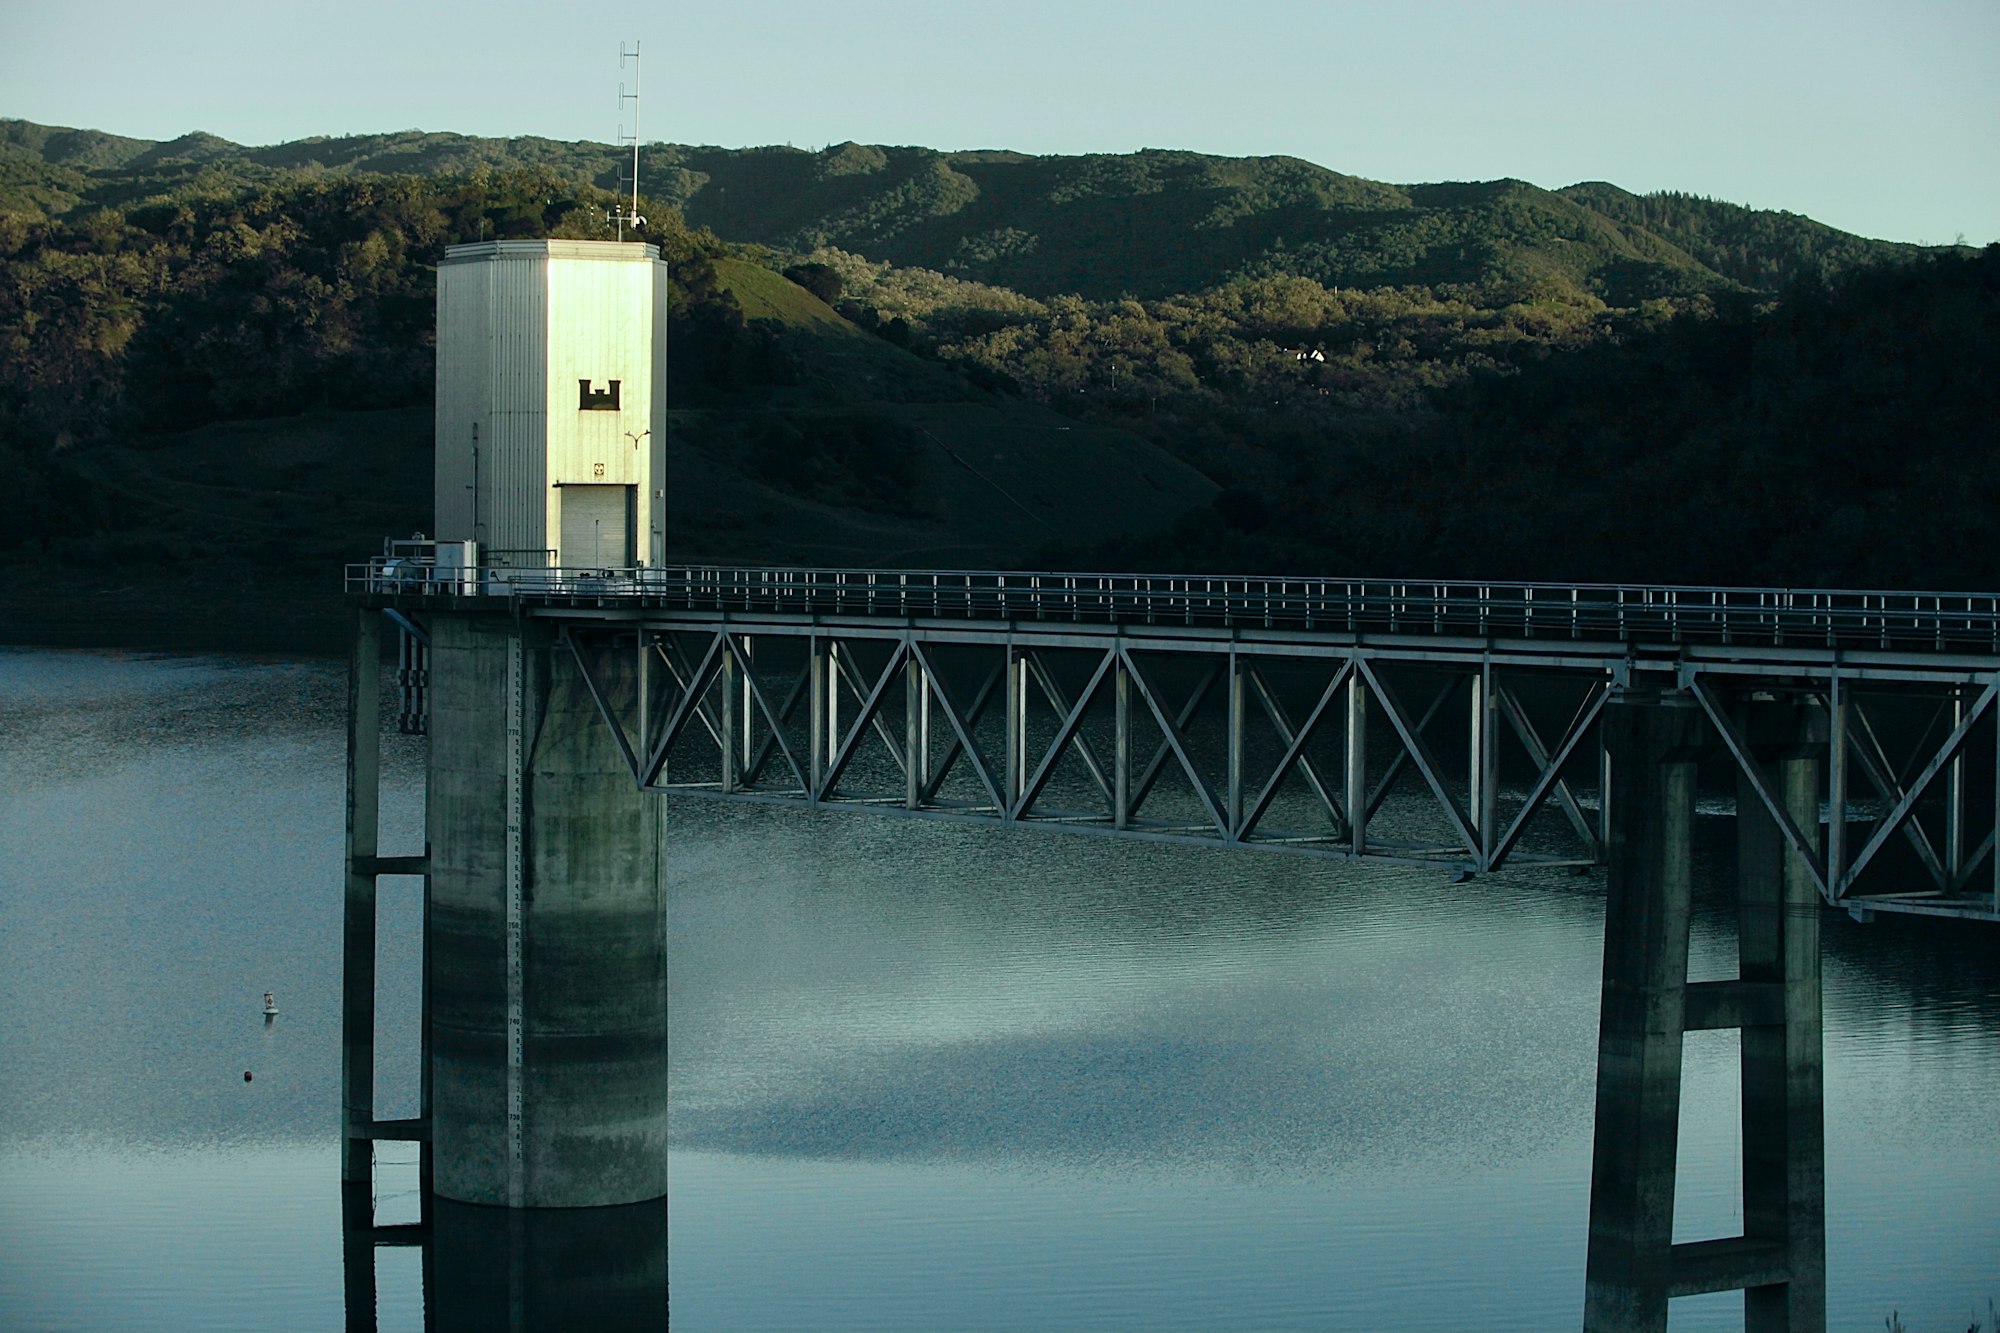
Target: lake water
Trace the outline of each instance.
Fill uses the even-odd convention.
[[[679,799],[670,806],[670,1264],[676,1329],[1559,1328],[1580,1318],[1602,905],[1600,877],[1520,872],[1456,887],[1433,872]],[[346,1323],[337,1176],[342,671],[337,665],[0,650],[0,1329],[340,1328]],[[2000,935],[1988,926],[1829,917],[1825,924],[1830,1321],[1835,1328],[1964,1329],[2000,1291]],[[1677,1235],[1688,1240],[1738,1229],[1734,1034],[1689,1038]],[[417,963],[414,882],[384,881],[381,1114],[415,1109]],[[386,847],[406,851],[420,838],[422,743],[395,738],[387,751]],[[423,1256],[407,1248],[377,1256],[379,1327],[425,1327]],[[1720,976],[1734,951],[1719,895],[1697,913],[1696,965]],[[1740,1326],[1738,1296],[1675,1302],[1676,1329]],[[415,1217],[414,1169],[379,1171],[382,1219]],[[433,1276],[433,1321],[464,1324],[475,1298]],[[1702,820],[1704,864],[1727,865],[1728,821]],[[268,988],[283,1012],[268,1026],[258,1010]]]

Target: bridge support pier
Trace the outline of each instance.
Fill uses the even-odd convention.
[[[1747,1333],[1795,1333],[1824,1327],[1824,1174],[1817,890],[1810,871],[1788,844],[1749,777],[1739,779],[1739,971],[1737,980],[1693,983],[1687,981],[1692,825],[1698,761],[1715,744],[1701,710],[1687,696],[1628,693],[1606,706],[1604,723],[1616,820],[1608,844],[1608,891],[1584,1329],[1665,1332],[1670,1297],[1743,1289]],[[1672,1240],[1684,1033],[1715,1028],[1741,1029],[1744,1234],[1675,1245]],[[1746,707],[1743,728],[1757,757],[1778,763],[1777,799],[1796,826],[1813,831],[1818,826],[1817,717],[1791,704],[1759,702]]]
[[[430,807],[433,936],[431,1044],[435,1189],[446,1200],[520,1208],[606,1206],[658,1199],[666,1193],[666,1099],[664,802],[639,790],[571,652],[544,623],[503,614],[441,612],[432,616]],[[636,683],[627,674],[601,670],[611,707],[628,708]]]

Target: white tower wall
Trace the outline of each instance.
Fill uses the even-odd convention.
[[[439,267],[435,477],[437,538],[475,541],[487,563],[613,566],[660,562],[664,555],[666,266],[652,246],[555,240],[498,242],[452,247]]]

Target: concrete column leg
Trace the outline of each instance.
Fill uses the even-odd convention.
[[[1821,1014],[1818,939],[1822,904],[1810,874],[1744,777],[1739,779],[1737,827],[1740,978],[1745,984],[1782,986],[1782,1020],[1742,1027],[1741,1060],[1744,1237],[1781,1247],[1786,1281],[1744,1288],[1746,1333],[1793,1333],[1825,1327],[1824,1174]],[[1806,720],[1773,715],[1788,705],[1758,704],[1765,717],[1751,719],[1746,730],[1772,735],[1776,727],[1794,731],[1798,744],[1777,749],[1777,793],[1793,822],[1809,833],[1817,828],[1820,744],[1812,743]]]
[[[529,769],[525,1091],[527,1180],[524,1201],[531,1207],[587,1207],[658,1199],[666,1194],[665,807],[659,796],[639,791],[573,662],[557,654]],[[629,701],[629,685],[613,679],[602,684],[617,706]]]
[[[346,865],[343,919],[342,1181],[350,1186],[372,1185],[374,1101],[374,1050],[376,963],[376,878],[372,863],[379,853],[380,691],[381,614],[364,607],[356,611],[350,665],[347,762]]]
[[[1672,1240],[1690,896],[1690,840],[1702,717],[1691,701],[1629,694],[1607,705],[1603,725],[1612,760],[1612,799],[1619,813],[1608,843],[1608,889],[1584,1326],[1599,1333],[1664,1333],[1672,1268]]]
[[[436,669],[430,783],[432,845],[434,1137],[437,1193],[446,1200],[521,1208],[614,1206],[665,1195],[666,1048],[664,802],[638,789],[569,652],[555,652],[544,627],[500,617],[438,614],[432,625]],[[614,653],[600,667],[599,683],[615,712],[628,713],[637,683],[608,668],[631,659]]]

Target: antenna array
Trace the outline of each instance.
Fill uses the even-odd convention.
[[[629,59],[633,68],[633,89],[628,94],[622,81],[619,86],[619,105],[620,121],[617,141],[620,145],[630,142],[632,154],[629,179],[620,179],[621,187],[629,185],[630,198],[629,209],[621,204],[613,209],[613,216],[621,242],[625,226],[629,224],[636,230],[645,226],[646,219],[638,213],[640,125],[640,93],[641,87],[640,42],[635,40],[629,53],[621,41],[619,52],[619,63],[622,70]],[[631,102],[632,126],[629,136],[622,125],[626,102]]]

